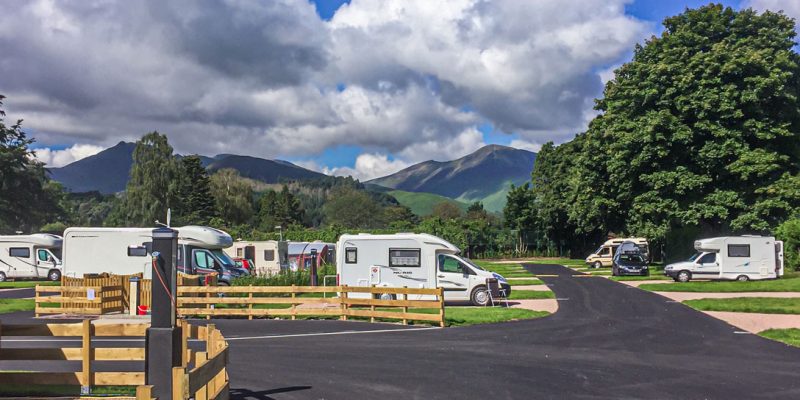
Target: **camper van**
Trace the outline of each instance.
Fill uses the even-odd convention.
[[[61,259],[62,237],[56,235],[39,233],[40,234],[0,236],[0,282],[10,279],[37,278],[57,281],[61,280]]]
[[[665,267],[664,273],[676,281],[687,282],[694,278],[718,280],[735,280],[742,281],[780,278],[784,273],[784,263],[783,242],[777,240],[773,237],[749,236],[739,236],[737,237],[721,237],[705,239],[695,241],[694,246],[697,253],[686,261],[670,264]]]
[[[643,255],[648,262],[650,261],[649,245],[647,239],[643,238],[616,238],[608,240],[596,250],[586,258],[585,262],[592,268],[611,267],[613,264],[613,258],[618,247],[625,242],[632,242],[638,246],[641,250]]]
[[[104,273],[121,274],[133,274],[142,273],[146,279],[151,279],[152,263],[152,228],[68,228],[64,234],[63,261],[64,265],[63,272],[66,276],[80,277],[86,274]],[[236,267],[234,263],[222,250],[232,245],[232,238],[225,232],[210,227],[194,226],[172,228],[178,231],[178,246],[177,263],[178,271],[189,274],[202,274],[219,273],[219,284],[229,284],[232,279],[246,274],[246,272]]]
[[[270,275],[279,273],[281,269],[281,265],[286,265],[286,250],[280,251],[281,242],[275,241],[235,241],[232,246],[224,250],[227,255],[234,258],[249,260],[254,266],[254,271],[250,272],[262,275]]]
[[[502,276],[485,270],[459,255],[460,250],[452,244],[438,237],[427,234],[401,233],[385,235],[360,234],[356,235],[342,235],[336,245],[337,253],[337,276],[341,285],[368,287],[374,285],[379,287],[444,288],[444,297],[446,301],[470,301],[473,305],[483,306],[490,302],[486,284],[488,278],[495,278],[510,295],[510,286]],[[428,295],[409,295],[408,299],[430,300],[433,296]],[[367,293],[351,293],[349,297],[371,296]],[[393,295],[385,294],[381,298],[391,299]]]

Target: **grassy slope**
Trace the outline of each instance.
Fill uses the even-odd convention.
[[[15,312],[20,311],[33,311],[35,307],[34,300],[32,299],[0,299],[0,314]]]
[[[434,206],[442,202],[450,202],[458,206],[464,212],[469,205],[437,194],[418,192],[410,192],[399,190],[392,190],[387,193],[396,198],[400,204],[407,206],[411,209],[414,214],[421,216],[429,215],[432,213]]]
[[[800,278],[796,276],[773,280],[754,281],[746,282],[730,281],[720,282],[716,281],[704,282],[697,282],[677,283],[668,285],[658,284],[645,284],[640,286],[641,289],[656,291],[685,292],[800,292]]]
[[[684,301],[684,303],[696,309],[706,311],[722,311],[777,314],[800,314],[800,299],[794,298],[764,298],[755,297],[751,298],[706,299]]]
[[[793,346],[800,347],[800,329],[794,328],[789,329],[770,329],[759,333],[759,335],[775,340],[788,344]]]

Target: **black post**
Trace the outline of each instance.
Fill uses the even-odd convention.
[[[176,291],[177,231],[167,228],[158,228],[153,230],[152,256],[154,261],[152,271],[151,327],[147,329],[146,342],[146,358],[145,362],[146,378],[146,384],[153,385],[153,396],[162,399],[172,398],[172,368],[181,365],[181,330],[176,325],[175,295]]]
[[[311,258],[311,271],[310,276],[311,286],[318,286],[317,265],[317,250],[313,248],[310,252]]]

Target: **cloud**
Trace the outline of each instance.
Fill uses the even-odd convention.
[[[0,81],[10,118],[25,117],[25,127],[36,133],[37,142],[49,147],[75,143],[107,147],[121,140],[134,140],[153,129],[167,134],[178,153],[236,153],[268,158],[308,157],[332,146],[351,145],[366,149],[352,172],[363,177],[426,159],[449,159],[463,155],[484,144],[476,126],[487,122],[532,144],[564,139],[583,129],[592,112],[592,99],[600,94],[602,82],[597,69],[617,63],[645,35],[646,24],[624,14],[625,0],[574,0],[554,2],[507,0],[454,0],[440,3],[427,0],[354,0],[342,7],[329,22],[319,20],[311,2],[300,0],[194,2],[182,0],[166,3],[157,0],[76,2],[39,0],[8,3],[0,15]]]
[[[538,152],[541,148],[542,145],[538,143],[533,143],[517,139],[513,139],[508,146],[520,149],[527,150],[533,152]]]
[[[68,148],[60,150],[55,150],[48,148],[39,148],[34,150],[37,159],[49,167],[61,167],[71,163],[98,153],[104,149],[104,148],[100,146],[81,144],[77,144]]]
[[[385,154],[373,154],[365,153],[357,156],[354,168],[345,167],[325,168],[321,171],[329,175],[342,176],[351,176],[360,180],[364,181],[392,174],[409,166],[410,164],[401,160],[392,160]]]
[[[743,7],[748,8],[752,8],[761,11],[768,10],[777,12],[782,11],[787,15],[796,19],[800,19],[800,2],[793,0],[748,0],[750,1],[745,1]]]

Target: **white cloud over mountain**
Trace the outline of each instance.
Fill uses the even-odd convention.
[[[264,157],[309,157],[335,145],[356,145],[366,152],[356,159],[352,173],[363,178],[394,172],[410,163],[430,159],[450,159],[469,153],[484,144],[476,126],[487,121],[503,131],[516,133],[523,144],[563,141],[582,129],[593,114],[591,101],[602,91],[601,75],[645,36],[647,25],[624,14],[626,0],[502,1],[462,0],[354,0],[340,9],[329,23],[318,19],[313,5],[304,0],[240,1],[66,1],[40,0],[6,3],[0,17],[0,86],[11,118],[25,117],[25,126],[45,146],[81,143],[61,152],[39,151],[52,165],[82,154],[78,149],[112,145],[120,140],[134,140],[152,129],[168,134],[172,144],[180,153],[236,153]]]
[[[98,153],[104,149],[102,146],[81,144],[77,144],[68,148],[59,150],[55,150],[48,148],[35,149],[35,155],[38,160],[42,162],[48,167],[60,167],[69,164],[73,162]]]

